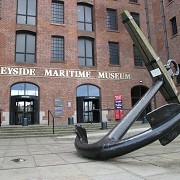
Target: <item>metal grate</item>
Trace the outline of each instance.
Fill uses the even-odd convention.
[[[52,4],[52,22],[62,24],[64,24],[64,3],[62,2],[53,1]]]
[[[117,19],[117,11],[113,9],[107,9],[107,26],[108,30],[118,30]]]

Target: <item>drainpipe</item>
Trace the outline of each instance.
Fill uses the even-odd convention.
[[[151,38],[150,25],[149,18],[148,5],[148,0],[145,0],[145,4],[146,18],[147,28],[148,34],[148,38],[150,45],[151,43]]]
[[[168,41],[167,28],[165,19],[164,4],[164,0],[161,0],[161,5],[162,19],[164,33],[164,37],[165,47],[165,51],[167,60],[171,59],[169,57],[169,46]]]
[[[145,4],[146,19],[147,28],[148,36],[149,43],[151,44],[151,33],[150,28],[149,13],[148,4],[148,0],[144,0]],[[154,109],[158,108],[157,107],[156,94],[153,99],[154,101]]]

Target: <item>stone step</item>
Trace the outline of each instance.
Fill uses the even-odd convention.
[[[28,126],[4,126],[0,127],[0,138],[16,138],[33,137],[52,136],[63,136],[73,134],[75,133],[75,125],[55,125],[54,130],[54,135],[53,132],[53,128],[51,124],[50,126],[44,125],[30,125]],[[85,124],[85,123],[80,125],[83,127],[87,129],[86,130],[87,132],[91,132],[96,131],[102,129],[102,124],[100,123],[92,123],[94,124],[89,123]],[[110,129],[115,126],[116,122],[108,122],[107,125],[107,129]],[[77,124],[79,125],[81,124]]]

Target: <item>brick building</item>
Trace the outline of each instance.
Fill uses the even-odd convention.
[[[68,117],[73,117],[75,123],[96,122],[100,122],[110,118],[115,121],[114,110],[109,111],[106,109],[114,109],[114,99],[115,95],[122,95],[122,107],[129,110],[147,90],[152,85],[152,81],[146,69],[143,64],[140,56],[121,20],[120,13],[127,9],[131,14],[143,32],[150,41],[152,45],[165,64],[169,58],[176,59],[180,65],[179,52],[180,44],[178,31],[179,33],[180,16],[178,16],[179,0],[168,1],[152,0],[153,1],[143,0],[44,0],[0,0],[0,97],[0,107],[2,110],[2,125],[16,125],[21,124],[24,117],[28,118],[29,124],[47,124],[48,110],[55,116],[56,123],[60,123],[67,124]],[[147,108],[145,113],[165,103],[159,92],[156,97]],[[177,86],[180,81],[180,77],[174,80]],[[101,109],[101,111],[90,111],[93,109]],[[128,112],[124,110],[124,115]]]

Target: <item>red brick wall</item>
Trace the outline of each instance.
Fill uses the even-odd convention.
[[[8,0],[4,0],[2,4],[0,26],[0,66],[7,66],[30,67],[39,69],[44,68],[78,69],[82,70],[105,71],[109,71],[126,72],[131,74],[131,80],[112,80],[65,78],[40,77],[0,76],[0,83],[4,85],[0,87],[0,91],[1,95],[0,100],[0,107],[2,107],[4,111],[9,111],[10,94],[10,88],[12,84],[19,82],[31,82],[39,86],[40,90],[40,111],[46,111],[46,119],[48,108],[54,113],[54,98],[64,98],[64,117],[58,121],[67,122],[67,117],[74,115],[74,111],[76,111],[76,89],[79,85],[86,84],[94,84],[100,88],[101,96],[101,108],[114,108],[114,95],[118,93],[123,94],[123,108],[131,108],[131,89],[133,86],[142,85],[147,87],[151,87],[152,81],[146,69],[144,68],[134,68],[133,51],[133,43],[127,31],[121,21],[120,13],[126,9],[132,12],[140,13],[140,21],[141,29],[147,37],[147,30],[145,6],[144,1],[142,1],[138,4],[129,3],[129,1],[117,0],[118,1],[110,0],[88,0],[84,1],[68,0],[64,0],[65,10],[65,22],[63,25],[51,24],[51,0],[37,1],[37,27],[32,26],[16,25],[16,1]],[[36,64],[20,64],[14,63],[15,47],[15,38],[16,30],[20,29],[31,30],[36,32]],[[163,60],[165,56],[163,40],[162,24],[160,10],[159,1],[153,1],[153,4],[149,3],[150,22],[152,45]],[[77,44],[78,36],[89,36],[94,38],[95,42],[95,67],[78,67],[78,51]],[[81,32],[77,30],[77,2],[88,2],[94,6],[94,32]],[[51,62],[51,35],[59,35],[64,37],[65,43],[65,62],[61,63],[55,63]],[[115,66],[109,65],[108,41],[119,42],[120,48],[120,66]],[[106,24],[106,8],[117,9],[118,15],[118,31],[114,32],[107,31]],[[176,55],[180,46],[175,46],[174,43],[178,44],[180,41],[174,37],[174,39],[169,36],[170,52],[172,58],[180,58]],[[168,15],[169,19],[172,15],[169,11],[173,11],[179,1],[175,1],[174,5],[166,6]],[[159,93],[157,99],[157,105],[160,106],[165,102]],[[67,108],[67,102],[72,100],[72,108]],[[143,83],[139,83],[141,79]]]

